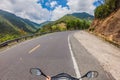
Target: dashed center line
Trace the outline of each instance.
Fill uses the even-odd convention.
[[[40,44],[38,45],[29,51],[29,55],[30,54],[40,47]]]

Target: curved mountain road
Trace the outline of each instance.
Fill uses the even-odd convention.
[[[48,34],[34,39],[23,42],[12,47],[4,51],[0,52],[0,80],[45,80],[45,78],[41,76],[42,77],[36,77],[30,74],[29,71],[30,68],[37,67],[41,68],[43,72],[44,72],[48,75],[52,76],[62,72],[68,73],[71,75],[76,76],[76,74],[74,68],[73,61],[70,52],[70,45],[72,48],[74,54],[75,52],[75,58],[77,57],[76,61],[78,64],[78,68],[80,71],[81,75],[83,75],[86,71],[91,70],[96,70],[101,73],[100,74],[98,78],[92,79],[93,80],[110,80],[101,66],[100,66],[98,61],[85,50],[85,48],[79,44],[72,35],[75,32],[70,31],[66,32],[60,32]],[[68,35],[70,39],[70,44],[69,46],[68,39]],[[81,55],[82,56],[78,59],[77,55]],[[85,65],[89,67],[83,67],[83,64],[87,64]],[[81,79],[84,80],[88,80],[86,79]],[[85,62],[87,63],[82,63]]]

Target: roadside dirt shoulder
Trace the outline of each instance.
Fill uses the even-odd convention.
[[[110,44],[102,40],[95,36],[84,31],[82,31],[75,33],[74,36],[88,51],[90,53],[100,62],[100,64],[105,70],[106,71],[110,73],[111,73],[111,74],[116,80],[120,80],[120,48],[117,48]]]

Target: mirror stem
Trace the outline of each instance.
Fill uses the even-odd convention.
[[[79,80],[83,78],[81,78],[81,77],[77,79]]]
[[[42,74],[43,76],[49,79],[49,77],[43,73]]]

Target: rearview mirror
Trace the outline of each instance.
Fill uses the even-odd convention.
[[[41,75],[47,78],[49,78],[45,75],[47,74],[45,74],[38,68],[32,68],[31,67],[30,72],[32,75],[41,76]]]
[[[42,75],[42,71],[38,68],[32,68],[31,67],[30,72],[32,75],[37,75],[38,76]]]
[[[81,77],[83,78],[85,77],[90,78],[94,78],[98,77],[98,72],[96,71],[91,71],[87,72],[84,76]]]

